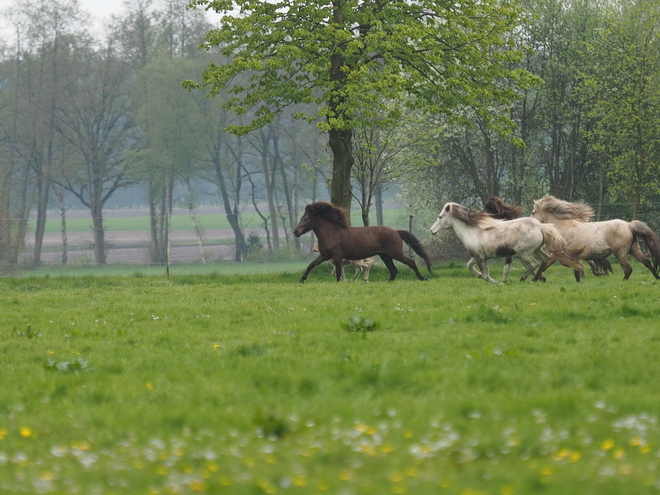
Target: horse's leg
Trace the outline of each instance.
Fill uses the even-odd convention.
[[[333,259],[336,269],[336,276],[337,282],[345,281],[344,273],[343,260],[340,256],[338,259],[336,255]]]
[[[623,280],[627,280],[630,276],[633,270],[631,266],[628,261],[628,249],[619,249],[617,250],[613,250],[613,254],[619,263],[624,273],[624,277]]]
[[[509,256],[505,258],[505,263],[504,267],[503,272],[502,282],[507,282],[508,276],[511,268],[512,262],[512,258],[513,257]]]
[[[534,251],[535,257],[539,264],[538,263],[537,269],[541,267],[545,264],[549,257],[549,254],[543,249],[543,245]],[[544,277],[543,273],[539,273],[537,278],[537,273],[533,272],[535,276],[531,281],[539,281],[546,282],[546,278]]]
[[[640,247],[638,242],[634,242],[630,250],[630,254],[643,264],[646,268],[650,270],[656,279],[659,279],[660,277],[655,269],[651,263],[644,255]]]
[[[406,255],[402,255],[395,258],[396,259],[401,262],[413,269],[418,279],[424,281],[429,279],[425,278],[418,269],[415,262],[411,259],[405,256]]]
[[[527,262],[522,260],[522,257],[520,260],[526,270],[522,276],[521,277],[520,281],[523,282],[533,273],[534,273],[534,269],[539,265],[537,264],[530,264]]]
[[[355,272],[354,276],[352,280],[353,282],[356,280],[363,270],[363,267],[360,265],[355,264]]]
[[[482,273],[475,269],[474,266],[477,262],[475,258],[474,257],[469,260],[467,264],[467,268],[476,276],[479,278],[482,278]]]
[[[394,263],[392,258],[388,255],[380,254],[380,256],[390,273],[390,277],[389,281],[393,281],[397,275],[398,271]]]
[[[312,269],[321,263],[329,259],[329,258],[321,254],[317,257],[317,258],[310,263],[307,268],[300,280],[299,283],[304,283],[304,282],[308,276]]]
[[[370,271],[372,264],[369,262],[368,262],[366,267],[365,268],[364,282],[369,283],[369,279],[368,281]]]
[[[481,278],[492,284],[496,285],[499,283],[498,282],[491,278],[489,274],[489,270],[487,264],[487,260],[476,259],[477,264],[481,270],[480,278]]]
[[[552,253],[539,268],[536,275],[533,280],[533,281],[544,280],[543,274],[556,260],[556,258]]]

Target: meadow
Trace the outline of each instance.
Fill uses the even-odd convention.
[[[332,282],[327,265],[314,270],[305,284],[297,284],[301,271],[231,276],[217,272],[155,276],[135,272],[130,276],[34,276],[0,279],[0,339],[3,380],[0,396],[0,493],[114,494],[275,493],[512,495],[517,494],[646,494],[660,490],[660,366],[660,293],[650,274],[637,263],[631,279],[623,283],[620,271],[602,280],[589,276],[578,285],[567,268],[551,267],[546,284],[512,282],[494,287],[470,275],[462,263],[439,265],[429,282],[419,282],[406,269],[390,284],[381,263],[374,268],[370,284]],[[516,280],[522,268],[515,264],[509,280]]]

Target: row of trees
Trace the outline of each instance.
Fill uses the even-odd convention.
[[[143,194],[151,219],[151,261],[157,264],[166,260],[172,206],[183,201],[193,216],[200,184],[212,184],[234,231],[237,261],[248,251],[240,213],[250,206],[262,217],[268,248],[300,247],[290,233],[306,203],[325,198],[346,205],[356,198],[365,224],[388,184],[400,182],[408,203],[429,214],[449,199],[477,206],[493,194],[524,206],[545,193],[601,205],[616,202],[630,203],[629,216],[639,216],[639,206],[658,201],[660,135],[660,12],[649,0],[525,0],[524,4],[482,1],[444,7],[435,1],[333,2],[192,2],[224,12],[242,12],[242,17],[227,17],[216,31],[201,10],[186,9],[187,0],[127,1],[125,15],[113,18],[101,40],[87,32],[88,19],[75,0],[18,2],[7,14],[15,31],[1,48],[0,75],[0,265],[15,264],[26,239],[30,214],[37,221],[33,262],[39,264],[47,209],[59,209],[66,243],[66,208],[73,198],[91,211],[96,263],[105,263],[103,208],[118,190],[128,187]],[[182,89],[182,81],[198,79],[203,91]]]
[[[452,126],[441,120],[436,126],[436,167],[418,169],[410,190],[419,192],[419,184],[426,182],[428,190],[422,196],[433,202],[460,198],[472,204],[478,204],[494,194],[529,207],[533,199],[549,193],[568,200],[585,200],[598,206],[597,216],[623,215],[629,218],[638,218],[642,207],[647,216],[658,211],[660,168],[660,12],[655,2],[644,0],[525,0],[526,7],[533,19],[516,33],[520,42],[532,50],[525,58],[524,68],[543,79],[542,84],[520,93],[521,98],[515,105],[495,107],[495,112],[508,114],[517,126],[516,135],[525,146],[495,134],[467,107],[463,113],[472,125]]]

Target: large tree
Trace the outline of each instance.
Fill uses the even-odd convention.
[[[370,110],[381,113],[384,101],[406,101],[429,112],[451,114],[455,107],[466,105],[478,111],[490,126],[506,128],[509,118],[492,114],[490,104],[509,102],[517,97],[516,85],[525,85],[529,79],[527,71],[510,68],[520,57],[512,36],[513,29],[522,22],[520,6],[516,0],[467,0],[459,3],[434,1],[379,0],[368,2],[357,0],[286,1],[238,0],[192,0],[191,4],[222,14],[219,28],[207,32],[205,48],[219,47],[230,61],[222,65],[210,65],[202,75],[202,84],[212,96],[229,87],[230,96],[225,106],[239,114],[247,113],[251,118],[245,124],[231,129],[235,133],[245,133],[272,122],[278,112],[292,103],[315,103],[316,112],[300,116],[316,122],[320,129],[327,131],[333,158],[331,202],[349,208],[351,200],[351,170],[354,162],[352,142],[355,128],[371,120]],[[195,82],[187,81],[187,87],[200,87]],[[236,78],[246,73],[250,79]]]

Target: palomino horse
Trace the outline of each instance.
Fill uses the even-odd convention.
[[[484,205],[482,212],[490,215],[494,218],[504,220],[512,220],[520,217],[523,210],[523,206],[515,206],[507,204],[499,197],[491,197]],[[502,282],[506,282],[512,265],[512,256],[506,256],[503,272]],[[474,266],[475,261],[471,260]]]
[[[523,206],[516,206],[507,204],[500,197],[491,197],[484,205],[482,212],[487,213],[496,219],[509,220],[519,218],[523,210]],[[605,276],[613,272],[612,267],[607,258],[596,260],[587,260],[595,276]],[[502,282],[506,282],[509,274],[512,262],[512,257],[508,255],[505,259]]]
[[[624,272],[624,280],[628,279],[633,270],[627,259],[629,254],[641,262],[645,267],[649,269],[656,279],[660,278],[657,271],[660,264],[660,239],[644,222],[638,221],[629,222],[618,219],[596,222],[589,221],[594,215],[593,208],[583,203],[571,203],[548,195],[534,202],[534,208],[531,216],[542,222],[555,225],[562,234],[570,246],[586,246],[580,257],[586,260],[598,260],[603,259],[612,254],[617,258]],[[638,241],[641,237],[644,241],[651,255],[652,263],[644,256]],[[551,255],[535,276],[539,277],[555,260]]]
[[[346,259],[342,260],[342,266],[354,265],[355,269],[355,274],[352,280],[354,282],[363,271],[365,271],[365,274],[363,280],[368,283],[369,274],[372,266],[377,263],[373,257],[369,257],[362,260],[348,260]],[[336,268],[332,259],[331,258],[330,262],[332,266],[332,271],[331,276],[336,277]],[[312,251],[318,253],[319,251],[318,245],[315,245]],[[342,280],[346,281],[345,278],[342,274]]]
[[[414,261],[404,254],[401,240],[405,241],[425,262],[430,273],[432,269],[431,263],[419,240],[407,231],[393,229],[385,226],[349,227],[344,211],[327,202],[316,202],[306,206],[305,211],[299,223],[294,230],[294,234],[298,237],[311,230],[315,233],[318,240],[319,256],[309,264],[299,283],[303,283],[312,269],[324,261],[332,259],[336,268],[337,281],[340,281],[343,273],[342,260],[347,259],[351,260],[364,259],[375,255],[379,255],[390,272],[390,281],[394,280],[398,272],[393,260],[397,260],[412,268],[419,280],[426,280],[419,271]]]
[[[493,284],[498,283],[489,276],[487,259],[517,255],[527,271],[521,277],[522,282],[549,257],[541,250],[544,245],[563,264],[577,270],[582,268],[579,258],[579,250],[568,250],[566,243],[556,228],[527,217],[506,221],[495,219],[485,213],[474,211],[456,203],[447,203],[441,211],[436,221],[431,228],[431,232],[434,236],[442,229],[453,229],[472,257],[467,267],[477,276]],[[481,273],[474,268],[475,262],[480,267]]]

